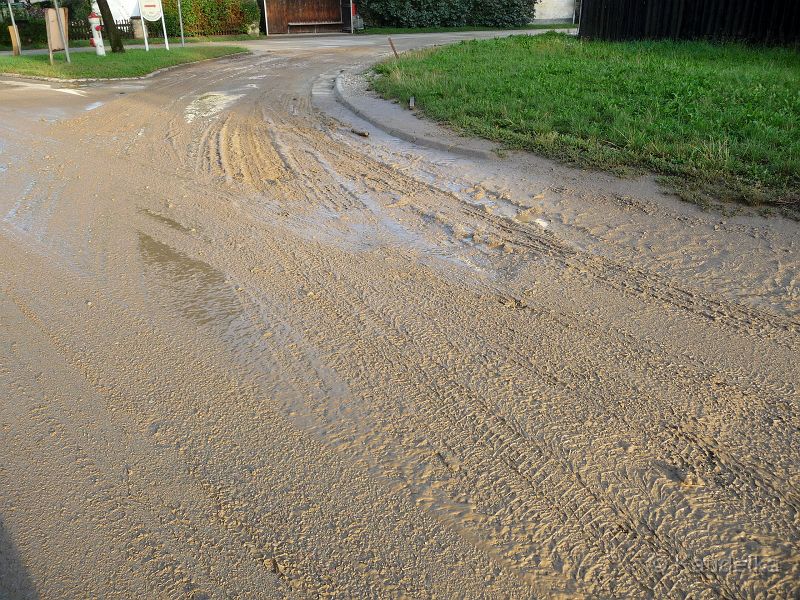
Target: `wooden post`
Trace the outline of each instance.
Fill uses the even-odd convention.
[[[11,5],[11,0],[7,0],[10,16],[11,21],[12,25],[8,27],[12,43],[13,56],[17,56],[21,54],[21,41],[18,29],[16,25],[13,9]]]
[[[178,0],[177,4],[178,6],[178,10],[180,29],[181,43],[181,47],[184,47],[185,45],[184,28],[182,14],[182,4],[181,0]]]
[[[18,32],[15,25],[9,25],[8,28],[10,37],[12,44],[12,56],[20,56],[21,52],[20,40]]]
[[[68,25],[68,20],[64,18],[64,14],[58,4],[58,0],[53,0],[54,5],[56,12],[56,19],[58,26],[59,32],[62,38],[67,63],[71,63],[70,52],[69,54]],[[51,57],[51,63],[52,61],[52,55]],[[65,13],[66,9],[64,9]]]

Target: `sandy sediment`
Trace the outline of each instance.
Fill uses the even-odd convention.
[[[296,51],[187,69],[155,79],[146,88],[51,123],[28,121],[0,125],[4,146],[1,252],[0,441],[0,596],[14,597],[522,597],[791,597],[798,592],[800,527],[796,222],[704,212],[663,195],[648,181],[623,182],[522,156],[489,163],[422,151],[375,134],[365,139],[311,108],[308,95],[316,77],[350,55],[332,49],[324,54]]]

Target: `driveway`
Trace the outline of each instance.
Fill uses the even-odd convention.
[[[248,43],[254,55],[194,65],[142,81],[74,86],[5,79],[0,84],[0,598],[534,597],[791,597],[800,581],[798,359],[797,223],[751,214],[723,215],[678,202],[647,178],[628,180],[577,170],[526,155],[470,159],[399,142],[340,110],[329,90],[339,70],[387,55],[386,39],[378,36],[283,37]],[[399,50],[496,34],[466,33],[393,36]]]

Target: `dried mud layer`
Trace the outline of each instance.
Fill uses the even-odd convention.
[[[0,107],[0,598],[492,597],[497,598],[791,598],[800,594],[800,416],[798,412],[798,226],[788,220],[706,213],[660,194],[647,182],[624,182],[520,156],[480,162],[424,151],[375,134],[365,140],[310,105],[317,76],[370,57],[368,48],[287,49],[170,72],[83,109],[39,119],[30,106]],[[92,99],[62,93],[68,104]]]

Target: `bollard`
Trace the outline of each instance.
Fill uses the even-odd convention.
[[[98,8],[96,2],[92,2],[92,11],[89,15],[89,21],[92,33],[92,44],[95,48],[97,56],[106,56],[102,34],[102,29],[100,16],[98,14]]]

